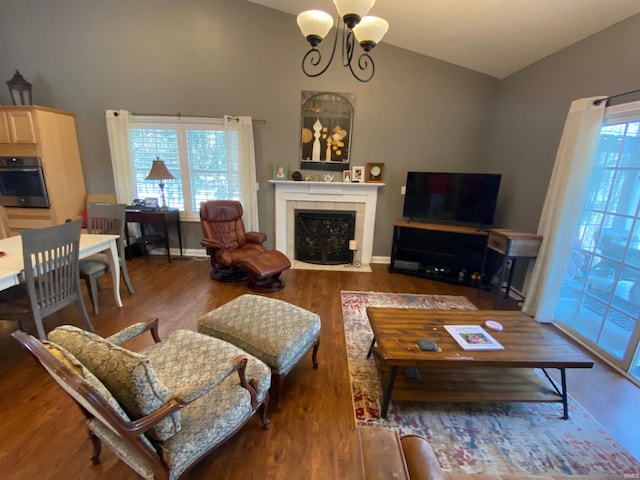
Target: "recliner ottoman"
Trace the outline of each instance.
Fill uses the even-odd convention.
[[[287,256],[277,250],[272,250],[244,258],[238,261],[239,265],[247,269],[248,277],[248,288],[257,292],[274,292],[283,288],[285,284],[283,279],[280,278],[281,273],[292,266]]]
[[[312,359],[314,370],[318,367],[317,356],[321,323],[318,315],[302,308],[284,301],[251,294],[244,294],[204,315],[197,322],[197,331],[229,342],[260,359],[270,367],[272,372],[272,401],[278,411],[282,408],[282,391],[285,377],[305,354],[313,348]]]

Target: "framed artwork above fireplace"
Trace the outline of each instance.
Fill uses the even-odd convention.
[[[301,102],[301,145],[300,149],[301,169],[341,171],[349,168],[349,163],[354,111],[355,95],[350,93],[302,91]]]

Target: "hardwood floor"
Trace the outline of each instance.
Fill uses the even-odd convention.
[[[494,299],[487,291],[477,297],[475,289],[398,274],[389,274],[385,265],[373,265],[373,273],[295,270],[285,271],[286,288],[269,296],[287,301],[318,313],[322,321],[321,346],[318,354],[319,368],[314,371],[309,354],[291,373],[286,380],[283,412],[271,414],[271,430],[263,430],[258,418],[253,418],[236,436],[197,465],[186,477],[190,479],[213,477],[224,479],[358,479],[360,470],[354,440],[354,424],[340,303],[340,290],[459,295],[467,296],[479,309],[491,309]],[[100,465],[92,466],[89,457],[91,448],[81,414],[73,403],[35,362],[8,334],[17,327],[13,322],[0,322],[0,439],[0,470],[7,479],[136,478],[132,471],[105,447]],[[103,277],[100,295],[100,315],[91,317],[98,334],[107,336],[134,322],[159,318],[161,336],[175,329],[195,330],[198,317],[248,291],[244,283],[226,284],[209,280],[210,262],[184,258],[168,264],[165,258],[155,257],[148,260],[138,257],[127,264],[136,294],[130,295],[122,288],[123,309],[115,308],[109,276]],[[640,421],[636,411],[640,401],[640,389],[597,359],[593,370],[573,370],[568,374],[570,394],[596,417],[611,434],[636,457],[640,459]],[[63,322],[82,326],[79,316],[72,307],[48,320],[48,330]],[[132,344],[136,348],[151,341],[146,336]]]

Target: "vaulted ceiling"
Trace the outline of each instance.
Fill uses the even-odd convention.
[[[378,0],[369,14],[386,19],[391,26],[383,42],[445,61],[499,78],[503,78],[568,46],[627,18],[640,13],[640,0]],[[297,14],[305,10],[320,9],[337,16],[332,0],[248,0],[251,2],[292,14],[293,23]]]

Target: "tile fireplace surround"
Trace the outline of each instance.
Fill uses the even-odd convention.
[[[295,257],[294,250],[294,209],[329,210],[356,211],[355,239],[359,244],[357,257],[364,266],[371,263],[378,188],[385,185],[381,183],[356,183],[285,181],[269,180],[275,187],[275,239],[276,249],[286,254],[292,261]]]

